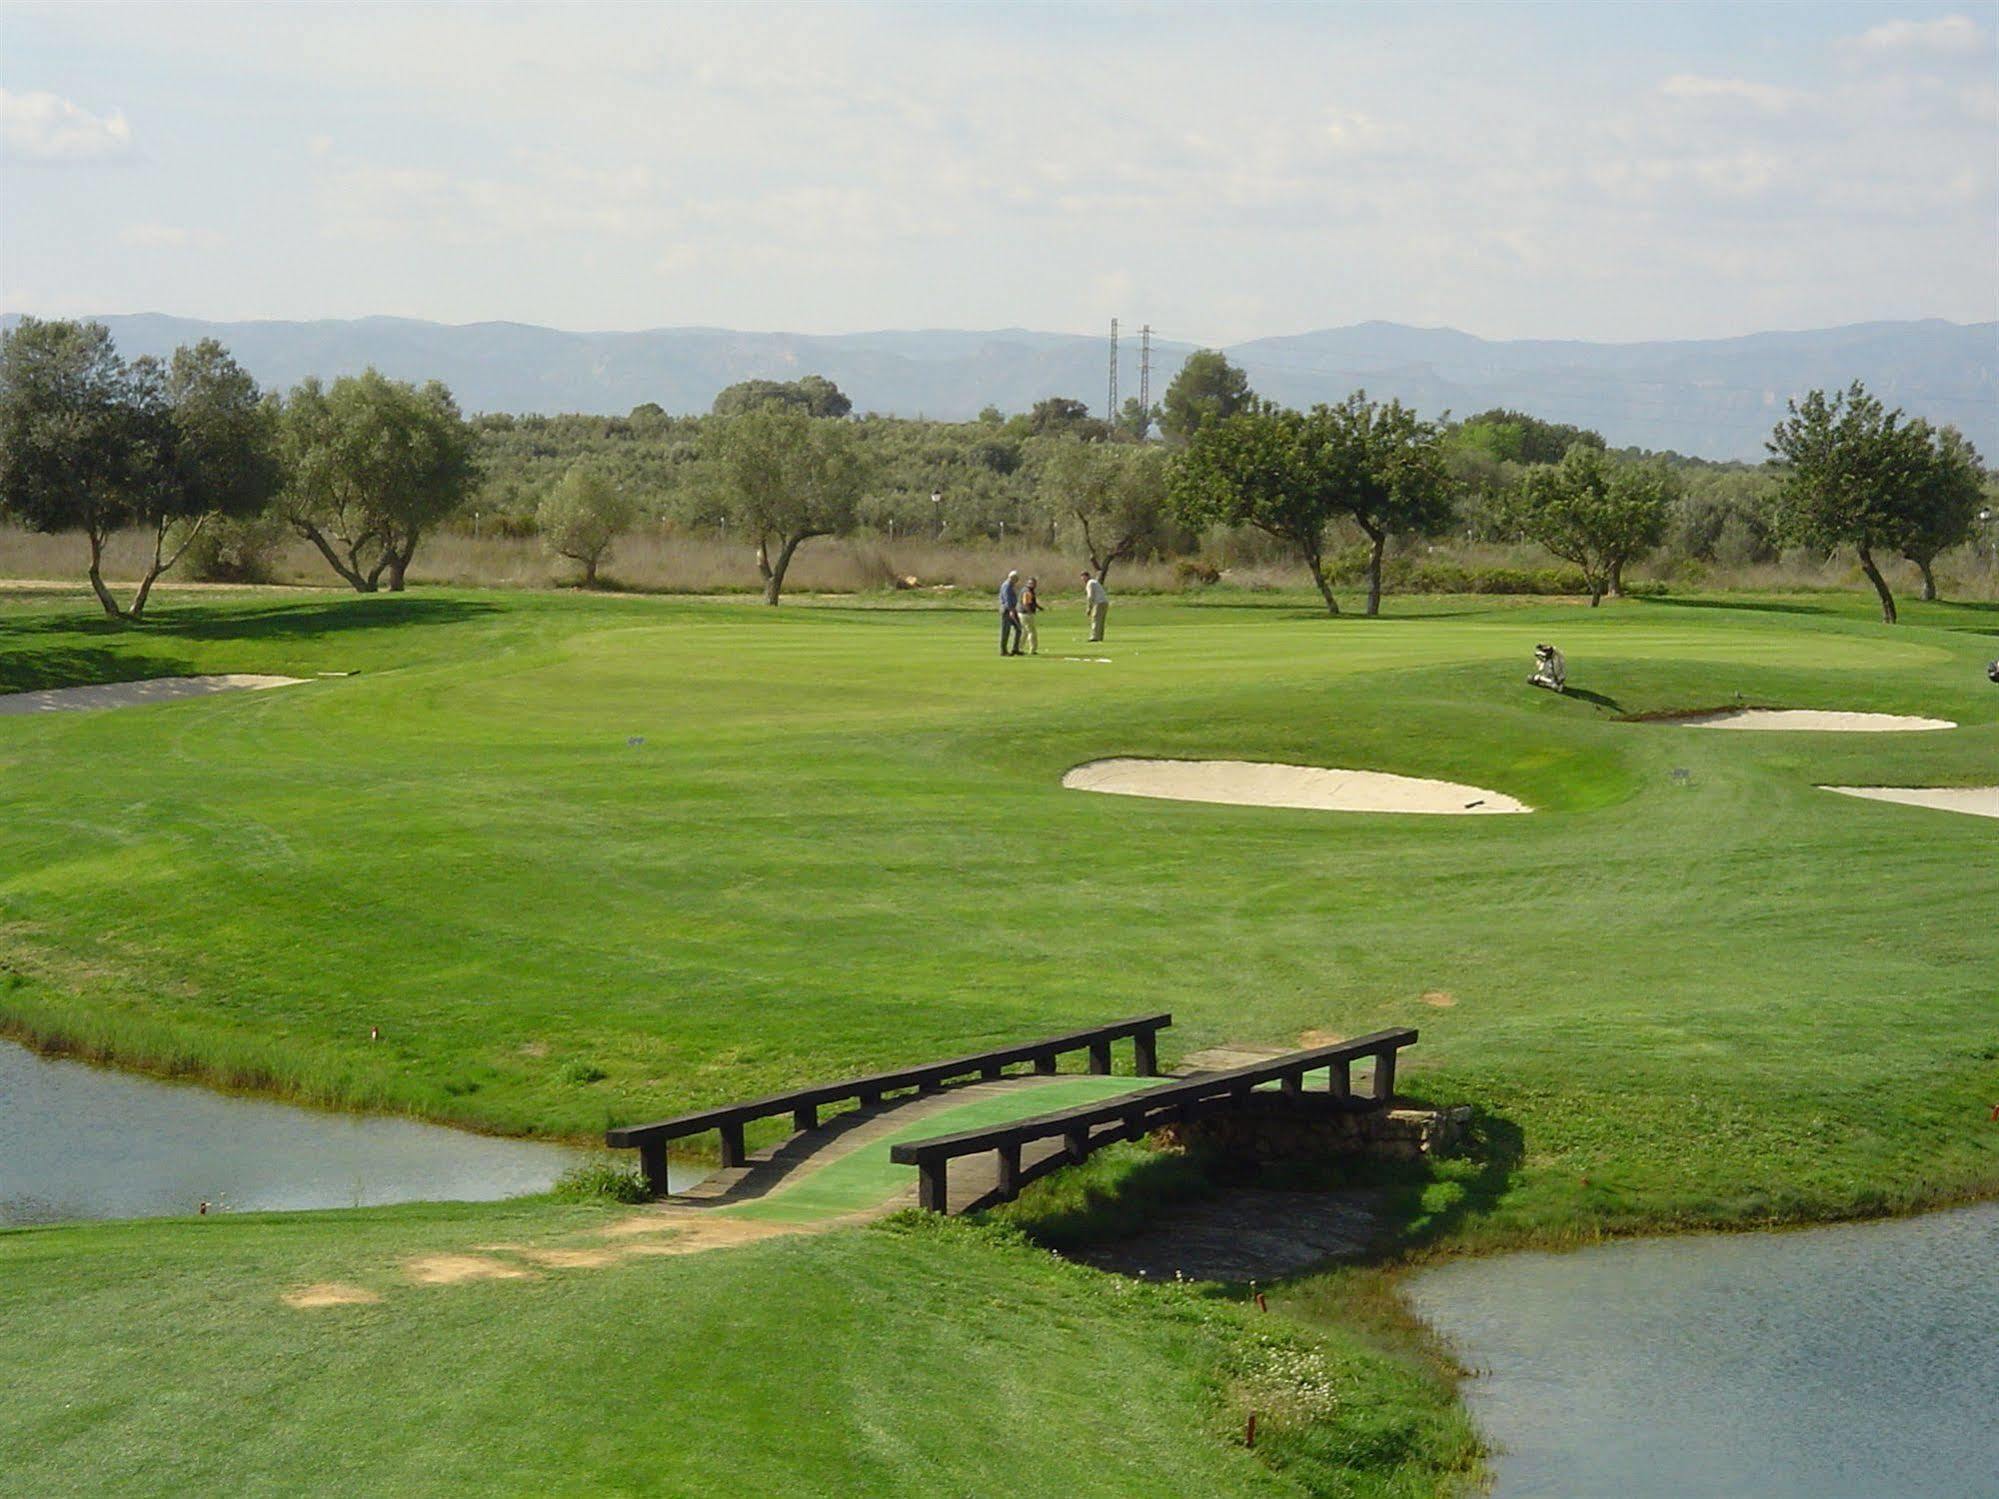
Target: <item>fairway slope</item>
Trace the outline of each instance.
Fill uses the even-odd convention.
[[[1433,815],[1478,815],[1524,813],[1534,809],[1510,796],[1470,785],[1380,772],[1232,760],[1173,760],[1110,758],[1077,766],[1062,777],[1064,788],[1109,794],[1172,800],[1330,811]]]

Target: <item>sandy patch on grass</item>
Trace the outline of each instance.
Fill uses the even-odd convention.
[[[1734,730],[1836,732],[1900,732],[1942,730],[1958,727],[1953,721],[1916,716],[1865,712],[1810,710],[1746,709],[1684,715],[1669,720],[1682,725]]]
[[[1378,772],[1231,760],[1190,760],[1110,758],[1078,766],[1063,775],[1063,787],[1109,794],[1187,801],[1333,811],[1441,815],[1481,815],[1530,812],[1530,806],[1502,794],[1475,786]]]
[[[23,692],[0,695],[0,716],[108,709],[171,701],[235,690],[262,690],[300,684],[305,680],[286,676],[251,674],[222,674],[217,675],[174,677]]]
[[[1858,787],[1827,785],[1818,788],[1846,796],[1999,819],[1999,786],[1964,788]]]
[[[1348,1038],[1340,1034],[1318,1029],[1309,1029],[1298,1033],[1297,1044],[1299,1048],[1306,1049],[1339,1044]]]
[[[1447,991],[1433,990],[1424,992],[1420,997],[1422,1003],[1434,1007],[1443,1008],[1454,1007],[1457,1003],[1456,997]]]
[[[537,1264],[552,1268],[579,1269],[602,1268],[618,1262],[623,1256],[622,1250],[610,1248],[546,1248],[525,1251],[526,1258]]]
[[[529,1277],[533,1272],[485,1255],[454,1253],[440,1253],[413,1258],[404,1262],[405,1273],[413,1280],[424,1285],[452,1285],[480,1279],[517,1279]]]
[[[382,1300],[380,1294],[362,1287],[336,1282],[326,1282],[299,1287],[285,1294],[281,1299],[289,1306],[300,1309],[307,1309],[345,1305],[373,1304]]]

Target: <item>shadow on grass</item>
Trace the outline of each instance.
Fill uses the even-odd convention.
[[[279,602],[247,609],[188,604],[162,606],[139,622],[120,621],[101,616],[70,614],[37,621],[24,632],[160,640],[239,641],[319,639],[345,631],[409,624],[452,623],[499,612],[501,605],[468,599],[379,594],[316,600],[311,603]]]
[[[1672,595],[1644,598],[1642,602],[1662,607],[1757,613],[1770,613],[1830,617],[1852,617],[1852,611],[1825,604],[1744,599],[1728,599],[1705,596]]]
[[[92,648],[15,651],[0,649],[0,694],[139,680],[186,673],[187,663],[176,658]],[[0,631],[0,644],[4,644],[4,631]]]
[[[1565,695],[1620,714],[1624,711],[1620,703],[1612,697],[1584,689],[1571,687],[1566,690]]]
[[[1346,1157],[1270,1167],[1264,1172],[1262,1184],[1276,1187],[1364,1189],[1378,1194],[1377,1253],[1386,1258],[1425,1248],[1458,1233],[1468,1223],[1491,1211],[1507,1193],[1524,1158],[1524,1131],[1510,1119],[1475,1106],[1463,1143],[1450,1157],[1394,1160],[1377,1157]],[[1421,1099],[1399,1099],[1404,1106],[1425,1106]]]

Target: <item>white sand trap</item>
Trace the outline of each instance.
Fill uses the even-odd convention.
[[[1532,808],[1514,798],[1474,786],[1377,772],[1230,760],[1198,761],[1115,758],[1082,764],[1066,773],[1061,784],[1068,788],[1111,794],[1187,801],[1334,811],[1445,815],[1478,815],[1531,812]]]
[[[1671,721],[1684,725],[1735,730],[1835,732],[1896,732],[1942,730],[1958,727],[1953,721],[1914,716],[1864,712],[1805,710],[1746,709],[1687,715]]]
[[[105,709],[165,702],[235,690],[261,690],[299,684],[305,679],[274,675],[244,674],[174,677],[23,692],[0,695],[0,716]]]
[[[1829,785],[1818,788],[1847,796],[1999,819],[1999,786],[1962,788],[1855,787]]]

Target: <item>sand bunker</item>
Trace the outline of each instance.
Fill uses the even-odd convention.
[[[1818,788],[1847,796],[1999,819],[1999,786],[1964,788],[1853,787],[1827,785]]]
[[[1958,727],[1953,721],[1914,716],[1864,712],[1805,710],[1744,709],[1684,715],[1669,720],[1682,725],[1737,730],[1836,732],[1896,732],[1942,730]]]
[[[1443,815],[1477,815],[1530,812],[1532,808],[1514,798],[1474,786],[1377,772],[1230,760],[1197,761],[1112,758],[1080,765],[1064,775],[1062,785],[1068,788],[1111,794],[1188,801],[1335,811]]]
[[[0,695],[0,716],[105,709],[164,702],[234,690],[260,690],[299,684],[305,679],[274,675],[244,674],[174,677],[23,692]]]

